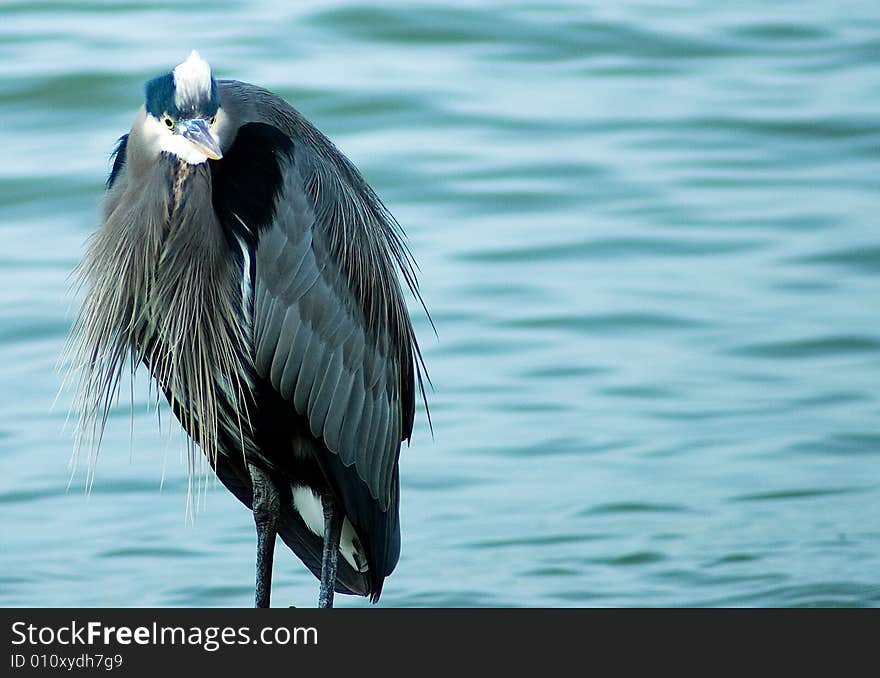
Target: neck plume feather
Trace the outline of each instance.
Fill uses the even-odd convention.
[[[169,170],[168,162],[161,162],[138,189],[128,183],[93,239],[76,275],[87,291],[79,316],[73,327],[65,354],[69,367],[68,379],[78,382],[78,394],[72,409],[78,416],[74,462],[81,450],[88,449],[90,487],[103,432],[126,365],[133,371],[143,361],[190,437],[190,488],[196,473],[197,456],[207,479],[206,459],[215,466],[222,434],[241,442],[243,453],[250,428],[248,417],[251,366],[242,308],[240,276],[211,205],[210,175],[206,168],[178,165]],[[206,455],[196,455],[193,445],[200,446]]]

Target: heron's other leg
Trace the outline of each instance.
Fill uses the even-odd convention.
[[[319,593],[318,608],[333,608],[333,602],[339,552],[339,545],[344,514],[331,493],[327,491],[322,498],[324,521],[324,540],[322,562],[322,570]]]
[[[252,464],[248,464],[253,486],[253,501],[252,506],[257,534],[256,582],[255,595],[255,607],[269,607],[270,601],[272,572],[277,523],[280,510],[280,499],[278,491],[268,474],[263,470]]]

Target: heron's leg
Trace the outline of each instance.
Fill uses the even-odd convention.
[[[344,514],[331,493],[327,491],[322,498],[324,521],[324,540],[322,562],[322,570],[319,593],[318,608],[332,608],[336,579],[339,545]]]
[[[248,464],[253,486],[253,501],[252,506],[257,534],[256,581],[255,596],[255,607],[269,607],[274,550],[276,538],[276,530],[280,509],[280,500],[278,491],[267,472],[252,464]]]

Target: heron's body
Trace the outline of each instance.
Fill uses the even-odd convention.
[[[399,269],[416,292],[410,258],[387,211],[350,162],[298,112],[270,92],[241,82],[210,80],[210,97],[185,99],[176,68],[172,81],[154,81],[130,133],[119,140],[100,227],[81,269],[89,290],[75,333],[84,374],[82,394],[86,423],[100,416],[128,354],[147,365],[191,439],[200,446],[224,485],[254,512],[270,577],[275,532],[320,579],[330,507],[336,507],[339,559],[334,590],[379,598],[384,579],[394,569],[400,552],[398,458],[401,442],[412,435],[419,351],[395,271]],[[198,125],[192,147],[161,129],[160,121],[183,128],[185,122],[166,121],[162,101],[183,121],[182,109],[211,122]]]

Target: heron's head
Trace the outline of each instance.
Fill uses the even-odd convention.
[[[216,82],[212,76],[209,64],[194,50],[186,60],[174,68],[172,72],[149,81],[146,85],[145,115],[143,119],[143,137],[157,153],[165,152],[173,155],[190,164],[204,163],[208,159],[220,159],[222,154],[216,130],[222,112],[219,106]]]

